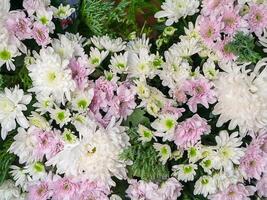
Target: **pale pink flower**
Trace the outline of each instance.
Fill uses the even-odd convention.
[[[226,4],[227,5],[233,5],[234,1],[235,0],[203,0],[202,5],[203,9],[202,7],[201,14],[204,15],[210,15],[211,13],[215,14],[216,12],[216,14],[220,13],[220,12]]]
[[[21,11],[14,11],[16,12],[11,12],[9,16],[6,21],[6,26],[9,32],[18,38],[19,40],[30,39],[32,35],[32,31],[31,29],[32,23],[30,19],[26,17],[25,13]]]
[[[146,182],[142,180],[138,181],[134,179],[128,181],[130,185],[126,191],[127,196],[133,200],[138,200],[142,199],[147,200],[155,200],[155,198],[158,198],[158,185],[152,182]]]
[[[236,59],[237,57],[231,52],[228,50],[226,45],[231,41],[231,38],[229,37],[225,37],[224,40],[219,40],[215,46],[215,50],[217,54],[222,61],[232,61]]]
[[[180,123],[177,127],[175,131],[175,144],[176,144],[178,148],[187,148],[194,145],[200,140],[202,135],[210,132],[210,127],[207,123],[207,121],[199,116],[200,115],[195,114],[194,116]]]
[[[172,177],[173,178],[170,178],[162,184],[159,190],[159,195],[160,195],[162,200],[177,200],[177,198],[181,195],[182,187],[183,187],[181,183],[176,179]]]
[[[267,174],[265,173],[262,177],[257,183],[256,186],[257,192],[260,197],[267,197]]]
[[[246,179],[249,179],[254,178],[258,180],[260,179],[261,175],[265,170],[265,168],[267,164],[267,160],[263,154],[259,146],[253,145],[249,145],[246,150],[245,153],[245,154],[240,160],[240,169],[244,174]]]
[[[70,178],[61,178],[55,181],[51,184],[51,188],[53,191],[53,193],[52,200],[71,200],[75,198],[76,194],[76,193],[79,189],[79,184],[74,181]]]
[[[49,199],[52,196],[52,192],[49,186],[49,183],[45,181],[41,181],[43,182],[40,182],[36,184],[29,187],[29,192],[27,198],[27,200],[45,200]]]
[[[255,4],[255,3],[250,5],[250,9],[248,14],[246,17],[248,21],[249,25],[251,31],[257,33],[255,34],[260,35],[267,26],[267,9],[266,5],[262,4]]]
[[[185,112],[185,109],[183,108],[178,108],[171,104],[174,104],[170,101],[168,101],[163,107],[161,111],[161,114],[169,114],[173,116],[178,119],[180,117],[181,117],[183,112]]]
[[[187,101],[187,97],[185,93],[182,89],[178,88],[176,88],[173,93],[173,96],[175,100],[179,103],[185,103]]]
[[[33,25],[32,35],[38,45],[43,46],[45,46],[50,43],[51,39],[50,41],[49,32],[49,28],[46,26],[37,22],[36,21]]]
[[[212,200],[250,200],[249,196],[253,195],[255,191],[255,188],[251,186],[245,186],[242,184],[238,184],[236,185],[232,185],[228,186],[228,188],[220,192],[209,196],[209,199]]]
[[[182,87],[186,94],[190,96],[191,96],[188,101],[187,104],[192,112],[196,112],[197,110],[197,105],[200,104],[204,106],[205,108],[209,108],[209,104],[212,104],[216,102],[216,98],[215,93],[213,89],[213,84],[206,79],[201,77],[202,78],[188,80],[184,82],[183,87]]]
[[[245,22],[241,17],[239,14],[239,10],[236,9],[231,6],[232,7],[229,7],[225,6],[222,12],[222,21],[224,24],[224,28],[223,26],[222,32],[226,33],[227,34],[231,37],[233,36],[240,27],[245,28]]]
[[[44,4],[42,0],[23,0],[23,6],[26,10],[27,12],[30,16],[34,14],[37,10],[43,8],[44,6]]]
[[[78,89],[82,90],[88,86],[88,79],[89,71],[86,67],[87,63],[85,58],[80,57],[78,58],[72,58],[70,61],[69,66],[72,72],[72,77],[75,82]]]
[[[136,107],[135,98],[136,93],[135,92],[133,85],[132,85],[129,83],[126,83],[122,84],[118,87],[116,92],[116,96],[112,99],[110,107],[109,114],[118,118],[122,118],[125,119],[132,113],[134,108]]]
[[[108,196],[110,193],[110,188],[106,185],[102,183],[98,182],[92,182],[88,180],[80,182],[80,188],[75,198],[79,200],[86,200],[90,199],[99,200],[107,200],[109,199]]]
[[[209,46],[213,46],[215,42],[219,39],[220,39],[220,34],[223,24],[221,20],[221,17],[211,16],[207,17],[201,16],[200,20],[199,21],[199,31],[202,39],[205,44]]]

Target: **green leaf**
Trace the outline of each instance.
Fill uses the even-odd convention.
[[[151,125],[150,124],[149,118],[145,116],[145,114],[146,112],[140,108],[136,108],[138,109],[135,109],[133,113],[131,114],[123,124],[124,125],[130,127],[136,127],[140,124],[147,126]]]

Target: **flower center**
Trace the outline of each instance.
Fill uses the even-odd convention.
[[[0,59],[6,61],[10,60],[11,58],[11,52],[6,49],[5,49],[1,51],[0,52]]]

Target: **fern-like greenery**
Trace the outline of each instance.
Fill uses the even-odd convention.
[[[16,157],[14,154],[9,154],[11,153],[7,152],[9,148],[13,141],[14,134],[10,134],[6,139],[5,141],[0,141],[0,147],[1,145],[0,154],[0,186],[9,176],[8,172],[11,164],[15,161]]]
[[[253,37],[242,32],[238,32],[234,37],[234,40],[229,43],[225,46],[225,50],[231,52],[235,55],[238,56],[238,61],[243,62],[248,62],[257,63],[261,58],[260,54],[259,53],[255,51],[255,46],[254,39]]]
[[[129,129],[128,133],[131,139],[131,142],[132,146],[127,149],[122,153],[121,157],[126,160],[130,160],[134,163],[133,164],[128,166],[128,176],[134,178],[132,177],[137,177],[143,179],[141,180],[150,181],[161,181],[166,180],[169,176],[169,171],[166,165],[162,165],[162,164],[158,159],[158,154],[151,143],[147,143],[143,145],[139,140],[138,142],[138,135],[135,129]]]

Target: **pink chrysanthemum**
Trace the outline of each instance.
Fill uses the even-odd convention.
[[[267,174],[265,173],[262,177],[257,183],[256,186],[257,192],[260,197],[267,197]]]
[[[219,57],[222,61],[232,61],[236,59],[237,58],[232,52],[231,53],[227,47],[227,45],[231,40],[231,38],[227,37],[225,38],[223,39],[225,40],[222,40],[218,41],[215,47],[215,50]]]
[[[187,95],[191,96],[188,101],[187,104],[192,112],[196,112],[197,110],[197,106],[198,104],[202,104],[204,107],[209,108],[209,104],[212,104],[216,102],[216,98],[214,90],[211,88],[213,88],[213,84],[206,79],[204,78],[197,78],[199,79],[194,79],[185,81],[184,86],[183,84],[183,89]]]
[[[45,200],[49,199],[52,195],[52,192],[50,188],[49,187],[49,183],[45,181],[41,182],[35,185],[33,185],[29,187],[29,191],[27,199],[30,200]]]
[[[212,13],[220,13],[220,12],[223,8],[223,7],[227,5],[232,5],[234,1],[235,0],[203,0],[202,5],[202,12],[201,10],[202,15],[210,15]]]
[[[255,191],[255,188],[251,186],[245,186],[242,184],[238,184],[236,185],[231,185],[225,190],[213,195],[210,195],[209,198],[211,200],[250,200],[249,196],[253,195]]]
[[[161,111],[162,114],[169,114],[173,116],[178,119],[180,117],[181,117],[183,112],[185,112],[185,109],[183,108],[178,108],[174,106],[173,106],[171,101],[170,101],[166,103],[163,107]]]
[[[219,38],[220,40],[220,32],[222,28],[222,25],[221,18],[216,18],[218,17],[212,16],[206,17],[202,16],[199,21],[199,31],[201,36],[203,40],[206,45],[214,45],[214,41],[215,43]]]
[[[50,43],[51,39],[50,41],[49,32],[49,28],[46,26],[37,22],[36,22],[33,24],[32,35],[38,45],[43,46],[45,46]]]
[[[67,178],[61,178],[55,181],[51,184],[51,188],[53,191],[52,200],[60,200],[64,199],[69,200],[74,199],[76,195],[76,193],[79,189],[79,184],[72,180],[73,179]]]
[[[194,116],[184,121],[178,125],[175,131],[175,144],[176,144],[178,148],[187,148],[194,145],[200,140],[202,135],[210,132],[210,128],[206,120],[200,117],[199,115],[195,114]]]
[[[263,157],[262,152],[259,147],[260,146],[251,145],[247,147],[245,154],[241,159],[240,162],[240,169],[244,174],[246,178],[247,179],[254,178],[259,180],[261,176],[261,175],[264,171],[267,163],[267,161],[265,157]]]
[[[72,78],[73,78],[75,82],[77,87],[81,90],[82,90],[88,86],[88,78],[89,72],[87,68],[86,67],[87,61],[86,63],[86,58],[81,57],[77,58],[78,59],[72,58],[70,61],[69,66],[72,72]]]
[[[266,5],[262,4],[253,4],[250,6],[250,10],[247,16],[246,17],[248,21],[249,25],[251,31],[256,33],[256,34],[260,35],[267,26],[267,9]]]
[[[6,21],[6,26],[10,33],[16,36],[19,40],[30,39],[32,35],[32,31],[31,28],[32,24],[30,19],[26,17],[25,13],[21,11],[19,12],[13,12],[11,13]]]

